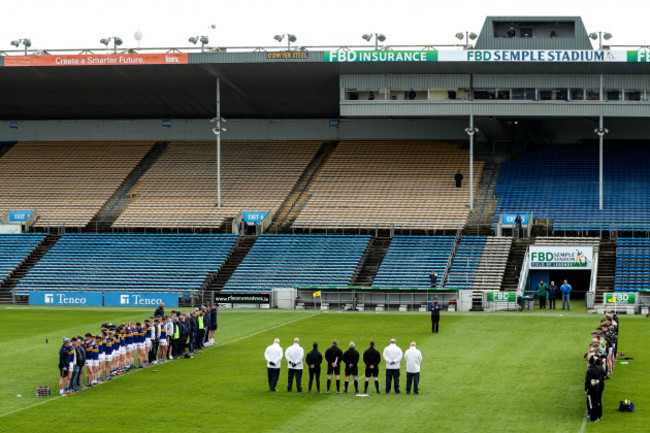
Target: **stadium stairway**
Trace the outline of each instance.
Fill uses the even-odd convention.
[[[232,248],[231,252],[219,271],[209,276],[204,284],[204,293],[208,294],[212,292],[216,292],[221,291],[248,253],[256,241],[259,236],[251,235],[240,235]]]
[[[601,239],[599,248],[598,269],[596,293],[595,303],[601,302],[604,293],[610,293],[614,291],[618,242],[614,239]]]
[[[124,181],[111,197],[98,212],[85,228],[88,230],[92,230],[96,232],[104,232],[109,231],[112,225],[126,208],[133,198],[133,195],[128,194],[129,190],[135,185],[146,171],[156,162],[167,146],[167,142],[157,142],[127,177]]]
[[[359,268],[360,270],[352,281],[351,286],[356,287],[372,287],[374,281],[378,271],[391,244],[392,238],[388,237],[373,237],[360,263]]]
[[[534,242],[534,238],[523,238],[519,239],[514,239],[510,251],[506,267],[501,286],[501,290],[508,291],[516,291],[518,284],[518,277],[515,279],[515,270],[518,266],[520,271],[521,269],[527,248]]]
[[[292,190],[274,216],[274,220],[266,233],[279,233],[289,228],[301,210],[309,199],[309,188],[312,182],[316,177],[325,163],[339,142],[331,141],[326,141],[319,149],[311,162],[307,167]]]
[[[0,287],[0,303],[13,303],[13,296],[11,292],[19,282],[45,255],[56,243],[62,236],[62,234],[48,234],[43,241],[26,259],[21,265],[17,267],[14,271]],[[26,298],[20,302],[26,302]]]
[[[494,192],[500,171],[501,163],[493,161],[487,161],[484,166],[482,177],[474,201],[474,210],[470,212],[468,219],[466,234],[479,235],[491,235],[492,232],[491,227],[498,200],[494,197]]]
[[[0,157],[10,150],[16,142],[1,142],[0,145]]]

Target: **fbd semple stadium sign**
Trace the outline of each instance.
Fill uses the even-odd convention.
[[[549,62],[572,63],[592,63],[625,62],[633,63],[642,62],[650,62],[650,52],[646,51],[588,50],[467,50],[445,51],[430,50],[412,51],[363,51],[340,50],[324,52],[324,62],[461,62]]]

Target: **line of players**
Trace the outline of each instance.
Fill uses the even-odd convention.
[[[97,385],[138,367],[143,368],[182,356],[189,344],[190,351],[214,344],[214,335],[216,331],[216,305],[212,310],[198,309],[191,313],[184,313],[173,311],[171,317],[150,318],[141,323],[132,322],[115,327],[102,327],[100,334],[87,333],[84,337],[78,336],[71,339],[63,338],[63,344],[59,352],[59,368],[60,374],[59,395],[68,395],[83,389],[81,383],[84,367],[86,372],[85,387]],[[214,315],[215,319],[204,322],[205,315]],[[193,326],[196,321],[197,332],[192,332]]]
[[[590,422],[598,422],[602,417],[602,397],[605,387],[605,383],[612,374],[615,364],[618,347],[618,342],[619,322],[615,311],[611,311],[601,320],[597,329],[591,333],[592,339],[585,357],[588,363],[588,367],[585,378],[585,392],[587,399],[587,413],[584,417],[588,417]]]
[[[350,342],[348,351],[344,352],[338,347],[338,341],[334,340],[323,356],[318,349],[318,343],[313,343],[313,350],[305,355],[297,337],[292,346],[288,347],[284,353],[288,366],[288,382],[287,391],[292,392],[294,377],[298,393],[302,391],[302,383],[303,359],[309,371],[309,383],[308,392],[311,392],[315,380],[317,392],[320,393],[320,382],[321,366],[324,357],[327,364],[327,386],[326,393],[330,392],[332,377],[335,376],[337,393],[341,394],[340,383],[341,364],[345,369],[345,393],[348,392],[350,377],[354,380],[355,393],[359,394],[358,375],[358,365],[361,358],[360,354],[355,348],[355,342]],[[414,394],[419,394],[420,367],[422,359],[422,354],[416,347],[416,343],[412,342],[409,349],[404,353],[397,345],[395,339],[391,339],[389,345],[383,350],[383,358],[386,364],[386,393],[390,393],[393,382],[396,395],[400,393],[400,364],[403,358],[406,363],[407,380],[406,389],[406,394],[410,394],[413,385]],[[267,362],[267,369],[268,381],[270,391],[276,391],[283,355],[283,350],[280,346],[280,340],[276,338],[272,344],[266,348],[264,356]],[[363,354],[363,361],[366,366],[364,393],[367,393],[370,380],[374,379],[376,393],[380,395],[379,382],[379,365],[382,359],[382,355],[375,347],[375,342],[371,341],[369,347]]]

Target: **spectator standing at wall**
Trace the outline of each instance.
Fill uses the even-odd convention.
[[[566,310],[570,310],[570,294],[572,290],[572,286],[570,285],[566,279],[565,279],[563,284],[560,289],[561,289],[562,297],[562,310],[564,310],[566,305]]]
[[[437,286],[437,282],[438,274],[434,271],[436,270],[432,270],[429,277],[430,277],[430,283],[431,288],[436,288]]]
[[[456,188],[461,188],[462,186],[463,175],[461,174],[460,170],[457,170],[457,172],[454,177]]]
[[[545,309],[546,307],[546,303],[547,295],[549,288],[549,286],[545,283],[543,279],[542,279],[539,284],[538,284],[536,289],[538,297],[539,297],[539,308],[541,309]]]
[[[560,288],[556,285],[555,285],[554,281],[551,281],[551,284],[547,292],[548,304],[549,309],[556,309],[556,301],[558,294],[558,292],[561,296]]]
[[[517,214],[515,220],[515,226],[516,236],[514,237],[518,238],[522,237],[522,232],[523,234],[522,227],[522,219],[520,215],[521,214]]]
[[[510,38],[515,38],[517,34],[515,28],[511,26],[507,32],[507,37]]]
[[[318,343],[314,341],[313,346],[313,350],[308,353],[305,360],[309,370],[309,381],[308,392],[311,392],[312,386],[315,378],[317,392],[321,394],[320,387],[320,383],[321,365],[323,361],[323,355],[319,352],[318,347]]]

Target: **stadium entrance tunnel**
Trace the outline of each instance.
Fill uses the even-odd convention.
[[[574,295],[577,293],[583,294],[589,290],[592,270],[568,270],[570,271],[562,270],[531,270],[529,279],[530,283],[530,290],[535,290],[538,283],[543,279],[548,286],[552,280],[558,287],[562,285],[565,278],[572,287],[572,299],[583,299]]]

